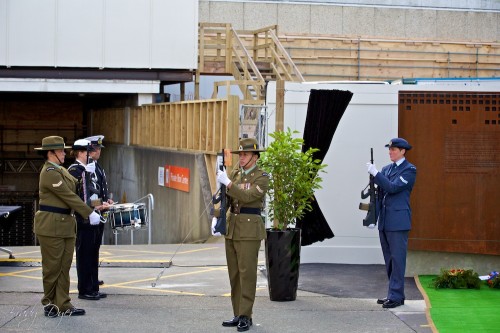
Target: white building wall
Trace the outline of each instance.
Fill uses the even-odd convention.
[[[11,0],[0,0],[0,65],[9,67],[17,66],[79,67],[102,68],[144,68],[193,69],[197,67],[198,11],[198,0]]]

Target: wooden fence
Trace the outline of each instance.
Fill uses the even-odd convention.
[[[119,144],[127,144],[127,137],[130,145],[167,148],[177,150],[196,151],[214,154],[224,148],[236,147],[238,143],[239,127],[239,100],[237,96],[230,96],[226,99],[217,99],[150,104],[132,108],[118,108],[96,110],[92,116],[92,128],[94,133],[101,133],[106,136],[106,141]]]
[[[132,108],[122,108],[102,109],[94,111],[92,115],[92,132],[104,135],[106,142],[139,146],[165,148],[180,151],[204,153],[207,170],[215,170],[216,154],[226,147],[232,149],[238,146],[239,134],[239,96],[230,96],[224,99],[218,99],[187,101],[171,103],[150,104]],[[215,176],[209,172],[210,183],[213,191],[215,190]]]
[[[280,43],[306,81],[345,80],[389,80],[424,77],[428,78],[495,77],[500,76],[500,42],[490,42],[450,41],[440,40],[363,38],[356,36],[321,35],[301,34],[280,34],[278,38]],[[200,55],[204,55],[203,66],[199,69],[205,74],[224,74],[225,53],[221,46],[215,47],[212,45],[221,45],[224,41],[220,34],[214,34],[208,29],[203,31],[203,44],[200,44]],[[265,44],[268,37],[258,35],[245,31],[237,31],[243,44],[250,50],[255,50],[254,44]],[[253,61],[258,65],[266,61],[267,55],[260,53],[254,55]]]

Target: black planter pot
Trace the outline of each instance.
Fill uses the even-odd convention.
[[[279,231],[270,229],[266,230],[267,236],[265,247],[267,276],[269,293],[271,301],[292,301],[296,299],[299,275],[300,257],[300,241],[301,229],[295,228],[283,231]]]

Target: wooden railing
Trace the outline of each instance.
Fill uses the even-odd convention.
[[[149,104],[134,108],[110,109],[102,109],[94,111],[92,115],[92,124],[93,132],[105,135],[106,141],[119,144],[127,144],[127,137],[130,145],[167,148],[179,151],[196,151],[211,154],[215,154],[224,148],[237,147],[239,132],[239,98],[235,96],[229,96],[224,99],[215,99],[169,103]]]
[[[277,36],[277,25],[251,31],[235,31],[230,24],[200,23],[199,28],[199,61],[195,84],[195,98],[199,98],[199,77],[203,74],[219,74],[232,75],[236,80],[216,82],[214,86],[213,99],[217,96],[219,87],[225,87],[229,90],[230,86],[237,85],[244,95],[242,103],[247,104],[263,104],[265,97],[265,80],[284,79],[290,81],[305,81],[285,49],[281,44]],[[250,39],[250,44],[246,41]]]
[[[118,144],[128,144],[137,146],[158,147],[179,151],[203,153],[207,170],[215,170],[216,154],[225,148],[232,149],[238,145],[240,124],[239,123],[239,96],[228,96],[227,98],[169,103],[150,104],[132,108],[116,108],[95,110],[92,114],[92,126],[93,132],[103,134],[107,142]],[[212,192],[215,192],[216,182],[214,173],[208,172],[209,180]]]
[[[344,80],[376,80],[385,81],[406,78],[450,78],[473,77],[500,77],[500,43],[433,40],[365,38],[345,36],[298,34],[279,35],[281,43],[307,81]]]
[[[495,77],[500,77],[500,42],[484,42],[408,39],[375,38],[355,36],[298,34],[279,34],[275,26],[252,31],[237,31],[239,38],[247,49],[265,80],[321,81],[330,80],[377,80],[386,81],[395,79],[424,77],[429,78]],[[225,32],[216,33],[208,29],[203,29],[204,23],[200,23],[200,69],[202,74],[221,74],[232,75],[225,55],[230,53],[232,47],[230,42],[226,42]],[[272,74],[263,70],[267,66],[272,70]],[[280,71],[284,66],[288,70],[284,72]],[[229,25],[225,31],[231,32]]]

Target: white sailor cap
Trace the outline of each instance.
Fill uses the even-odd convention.
[[[93,136],[85,138],[85,139],[90,141],[93,146],[97,146],[102,148],[104,147],[102,143],[104,138],[104,136],[102,135],[96,135],[94,136]]]
[[[75,141],[72,146],[72,150],[76,151],[79,150],[87,151],[92,151],[94,150],[92,145],[90,141],[86,139],[79,139]]]

